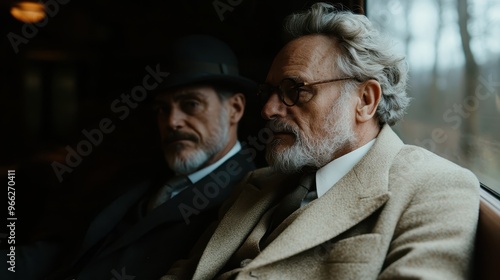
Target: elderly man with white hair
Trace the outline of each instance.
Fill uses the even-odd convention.
[[[284,27],[289,39],[274,60],[259,94],[263,102],[262,114],[274,136],[267,146],[266,157],[271,167],[253,171],[241,185],[240,195],[228,203],[215,230],[199,241],[199,247],[190,260],[178,262],[164,279],[466,279],[469,273],[479,206],[479,184],[477,178],[469,171],[419,147],[404,144],[391,128],[404,114],[409,102],[406,92],[407,66],[404,58],[391,51],[390,44],[374,29],[367,17],[337,10],[332,5],[317,3],[309,11],[289,16]]]

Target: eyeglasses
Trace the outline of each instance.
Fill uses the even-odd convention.
[[[262,102],[262,104],[265,104],[272,94],[273,92],[277,92],[280,99],[285,105],[290,107],[296,105],[299,100],[300,94],[302,91],[301,87],[307,86],[311,86],[321,84],[329,83],[346,80],[355,79],[359,81],[356,77],[347,77],[346,78],[342,78],[323,81],[314,82],[310,83],[306,82],[298,82],[291,78],[285,78],[280,82],[278,86],[274,86],[270,84],[264,84],[260,85],[257,95]],[[312,94],[309,99],[302,102],[306,102],[312,98]]]

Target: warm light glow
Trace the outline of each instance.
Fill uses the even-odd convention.
[[[11,9],[11,14],[17,19],[23,22],[28,23],[32,23],[40,21],[46,16],[44,6],[42,3],[36,2],[21,2],[14,5]]]

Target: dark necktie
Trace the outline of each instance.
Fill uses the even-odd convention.
[[[278,225],[282,222],[296,210],[301,207],[301,203],[306,197],[310,191],[314,191],[313,197],[315,192],[315,172],[311,172],[303,175],[300,180],[296,188],[285,196],[282,200],[276,207],[271,219],[270,225],[267,230],[260,243],[264,244],[266,239]]]
[[[148,210],[150,211],[154,209],[168,200],[178,193],[191,184],[187,176],[177,176],[168,180],[156,193],[151,199],[148,206]]]

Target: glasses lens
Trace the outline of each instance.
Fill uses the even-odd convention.
[[[293,106],[297,101],[299,92],[297,88],[297,83],[293,80],[288,78],[281,80],[280,87],[281,92],[282,90],[283,97],[283,99],[282,97],[284,103],[289,106]]]

